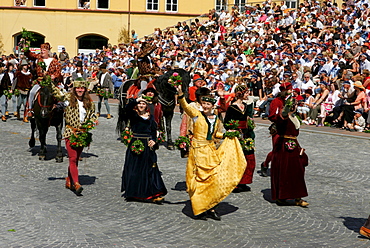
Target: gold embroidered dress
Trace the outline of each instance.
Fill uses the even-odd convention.
[[[239,182],[243,174],[247,164],[241,147],[237,138],[230,139],[226,138],[218,149],[216,150],[214,139],[223,137],[223,133],[217,131],[222,123],[217,117],[213,129],[207,118],[198,110],[192,107],[191,108],[183,97],[180,101],[181,106],[189,117],[195,119],[193,126],[193,137],[189,153],[186,172],[186,179],[187,189],[192,205],[194,215],[198,215],[210,209],[215,206],[230,194]]]

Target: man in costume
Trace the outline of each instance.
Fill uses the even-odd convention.
[[[15,75],[15,80],[12,86],[13,93],[16,89],[20,92],[19,97],[17,103],[17,111],[18,115],[16,116],[18,120],[20,118],[20,114],[19,116],[21,105],[23,104],[25,109],[24,113],[25,113],[23,120],[23,122],[28,122],[28,120],[26,114],[26,103],[29,91],[31,89],[32,81],[32,75],[28,69],[28,64],[26,60],[22,60],[22,62],[20,66],[20,70],[17,71]]]
[[[49,43],[45,43],[40,46],[41,50],[40,54],[36,54],[26,49],[24,54],[31,60],[35,62],[36,72],[38,79],[35,81],[36,83],[30,91],[29,95],[28,104],[28,117],[33,117],[33,104],[34,98],[36,94],[41,87],[38,83],[42,80],[44,76],[50,76],[53,82],[57,82],[62,81],[61,69],[59,61],[53,57],[49,57],[49,53],[51,48]]]
[[[71,93],[63,94],[56,86],[52,85],[53,89],[53,95],[60,101],[64,101],[67,106],[65,109],[65,123],[66,127],[63,135],[66,142],[66,147],[69,159],[68,176],[66,179],[65,187],[73,191],[78,195],[80,195],[83,189],[79,182],[78,173],[78,162],[84,146],[77,147],[73,147],[70,141],[72,135],[86,132],[86,129],[82,128],[80,125],[89,121],[97,123],[97,118],[95,114],[95,106],[87,91],[88,86],[88,82],[80,77],[73,82],[73,87]]]

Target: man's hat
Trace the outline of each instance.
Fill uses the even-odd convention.
[[[144,95],[145,95],[149,92],[153,92],[154,94],[154,96],[158,96],[158,92],[152,87],[149,87],[145,89],[142,93]]]
[[[81,77],[76,78],[73,82],[73,86],[74,88],[79,87],[83,87],[88,88],[89,84],[87,80],[86,82],[85,79]]]
[[[195,82],[199,80],[203,80],[200,75],[196,74],[193,76],[193,82]]]
[[[43,49],[50,50],[51,48],[50,44],[48,43],[43,43],[45,44],[41,44],[40,48]]]

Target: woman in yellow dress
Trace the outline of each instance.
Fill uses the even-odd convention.
[[[189,106],[185,99],[181,87],[178,87],[179,101],[186,114],[193,120],[193,136],[189,153],[186,172],[186,177],[187,191],[190,197],[191,202],[194,215],[199,219],[205,220],[209,218],[216,220],[222,220],[214,208],[223,200],[228,196],[239,182],[244,172],[247,163],[246,163],[241,146],[237,138],[226,138],[218,149],[216,150],[214,139],[223,138],[224,134],[217,131],[222,123],[212,111],[215,103],[215,99],[205,96],[201,98],[202,112],[194,108]]]

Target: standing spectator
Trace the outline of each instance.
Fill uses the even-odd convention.
[[[63,46],[62,50],[63,51],[59,53],[59,59],[61,62],[62,63],[63,63],[68,60],[70,59],[69,56],[69,54],[67,53],[65,48]]]
[[[110,107],[108,102],[109,96],[109,94],[113,94],[114,90],[111,76],[110,76],[109,72],[106,68],[106,64],[105,63],[100,66],[101,73],[99,77],[99,79],[98,88],[103,91],[104,91],[105,95],[106,96],[103,96],[99,95],[97,116],[99,117],[101,113],[101,108],[102,102],[104,99],[104,103],[107,111],[107,119],[111,119],[112,117],[110,113]]]

